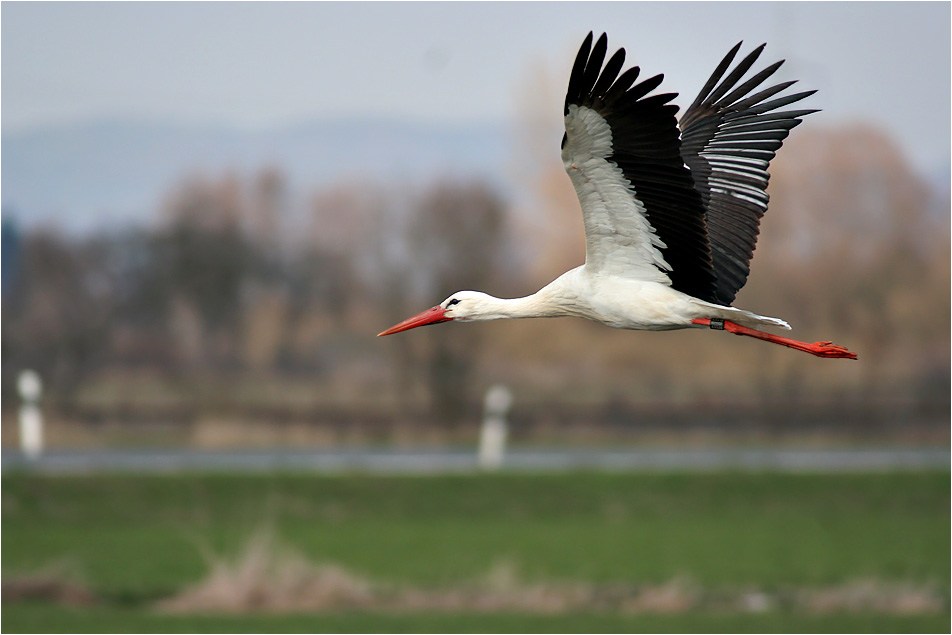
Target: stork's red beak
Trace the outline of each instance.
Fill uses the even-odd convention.
[[[446,310],[440,306],[435,306],[417,315],[407,319],[378,334],[378,337],[392,334],[418,327],[452,320],[454,318],[445,317]]]

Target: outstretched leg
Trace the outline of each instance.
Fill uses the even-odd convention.
[[[703,326],[708,326],[712,329],[719,330],[725,330],[735,334],[748,336],[813,354],[820,357],[857,359],[857,355],[842,347],[834,345],[830,342],[817,342],[812,344],[791,339],[746,327],[727,320],[718,318],[710,319],[692,319],[692,323]]]

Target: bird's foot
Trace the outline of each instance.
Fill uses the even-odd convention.
[[[828,341],[811,343],[805,350],[819,357],[834,358],[845,358],[854,360],[858,359],[857,354],[850,351],[844,347],[835,345]]]

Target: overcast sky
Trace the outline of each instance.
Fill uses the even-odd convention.
[[[646,73],[665,72],[664,88],[687,95],[677,102],[686,107],[727,48],[742,38],[749,45],[768,42],[766,59],[788,58],[781,78],[800,78],[802,87],[821,89],[809,105],[821,108],[825,124],[866,120],[883,126],[921,169],[948,164],[950,131],[950,4],[946,2],[752,3],[349,3],[2,3],[2,128],[4,132],[89,118],[169,119],[257,127],[342,115],[367,115],[461,122],[512,118],[519,83],[537,62],[567,79],[569,62],[587,30],[608,31],[610,47],[623,46]]]

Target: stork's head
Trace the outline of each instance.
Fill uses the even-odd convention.
[[[493,301],[498,300],[484,293],[472,291],[460,291],[451,295],[441,303],[419,314],[409,318],[378,334],[378,337],[396,333],[418,327],[452,320],[467,321],[493,319],[500,316],[495,314]]]

